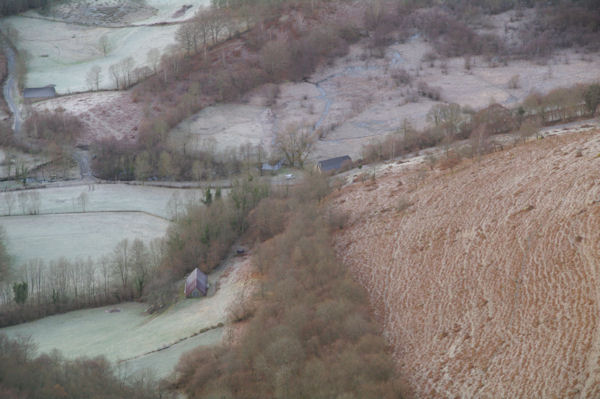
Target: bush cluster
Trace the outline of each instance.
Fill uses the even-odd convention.
[[[270,199],[258,206],[254,218],[263,218],[268,208],[273,208],[274,217],[267,229],[261,227],[259,237],[266,240],[260,246],[254,258],[255,267],[260,275],[260,285],[254,298],[256,313],[249,321],[240,340],[231,346],[197,350],[186,356],[179,365],[176,386],[191,398],[214,397],[241,398],[373,398],[400,398],[400,387],[389,351],[369,313],[368,300],[362,288],[358,286],[337,259],[331,244],[331,229],[339,227],[317,203],[323,194],[318,183],[312,191],[306,184],[302,188],[303,192],[290,199]]]

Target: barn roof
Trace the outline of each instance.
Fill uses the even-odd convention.
[[[35,88],[25,88],[23,92],[23,98],[51,98],[56,96],[56,92],[54,86],[45,86],[47,87]]]
[[[185,291],[185,295],[188,296],[193,290],[197,288],[203,295],[206,295],[208,286],[208,282],[207,275],[205,274],[197,268],[195,268],[186,279]]]
[[[344,163],[348,162],[352,162],[351,156],[346,155],[338,157],[319,161],[317,165],[318,169],[322,171],[322,172],[326,172],[340,169]]]
[[[283,160],[279,160],[275,165],[271,165],[271,164],[267,162],[262,164],[262,165],[261,169],[264,171],[278,171],[283,165]]]

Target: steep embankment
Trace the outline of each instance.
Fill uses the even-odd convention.
[[[355,183],[343,189],[330,203],[352,214],[348,227],[336,237],[337,252],[369,291],[377,313],[384,325],[386,336],[393,345],[398,366],[417,397],[600,397],[600,184],[600,134],[596,132],[544,139],[484,157],[479,162],[464,162],[453,171],[405,170],[392,166],[374,182]]]

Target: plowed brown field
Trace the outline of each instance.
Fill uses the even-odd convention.
[[[354,183],[331,197],[331,203],[351,214],[349,225],[336,236],[336,247],[340,256],[370,293],[370,298],[394,352],[398,367],[416,398],[600,398],[600,131],[539,140],[484,157],[480,161],[464,162],[451,171],[390,170],[377,178],[376,182]],[[412,203],[407,209],[399,211],[399,202]]]

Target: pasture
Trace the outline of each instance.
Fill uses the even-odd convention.
[[[48,261],[64,257],[70,260],[90,257],[94,260],[111,252],[117,243],[124,239],[133,240],[140,237],[146,243],[164,235],[172,218],[184,211],[186,204],[190,202],[198,203],[203,193],[201,189],[178,189],[120,184],[96,184],[90,186],[86,185],[50,188],[0,193],[0,225],[4,227],[9,251],[15,258],[15,264],[18,266],[30,260],[42,258]]]
[[[123,303],[118,305],[75,311],[38,320],[2,329],[0,331],[10,337],[23,336],[30,336],[36,345],[39,352],[44,354],[57,349],[70,358],[85,356],[91,357],[103,355],[109,360],[123,365],[126,372],[134,372],[148,367],[160,377],[164,377],[172,371],[181,354],[198,346],[218,344],[222,339],[225,328],[219,327],[227,321],[227,310],[249,287],[248,270],[251,262],[247,259],[235,257],[229,259],[224,265],[209,276],[209,281],[218,288],[213,296],[199,299],[182,300],[160,315],[154,316],[144,313],[146,305],[139,303]]]
[[[69,2],[52,7],[45,16],[35,11],[30,11],[21,15],[1,19],[0,24],[9,25],[17,32],[13,40],[20,53],[25,55],[27,66],[26,82],[28,87],[38,87],[54,84],[58,93],[65,94],[91,90],[86,81],[86,75],[92,66],[100,66],[102,78],[100,84],[100,89],[113,89],[115,85],[110,77],[109,67],[128,57],[133,57],[136,67],[150,66],[151,62],[147,59],[148,50],[155,48],[162,52],[175,42],[174,33],[178,26],[176,22],[190,17],[197,8],[209,4],[209,0],[176,1],[152,0],[143,5],[136,1],[116,2],[105,1],[102,5],[89,5],[85,1]],[[181,16],[174,17],[184,4],[194,6]],[[104,7],[101,13],[93,13],[100,7]],[[162,24],[166,22],[174,24]]]

